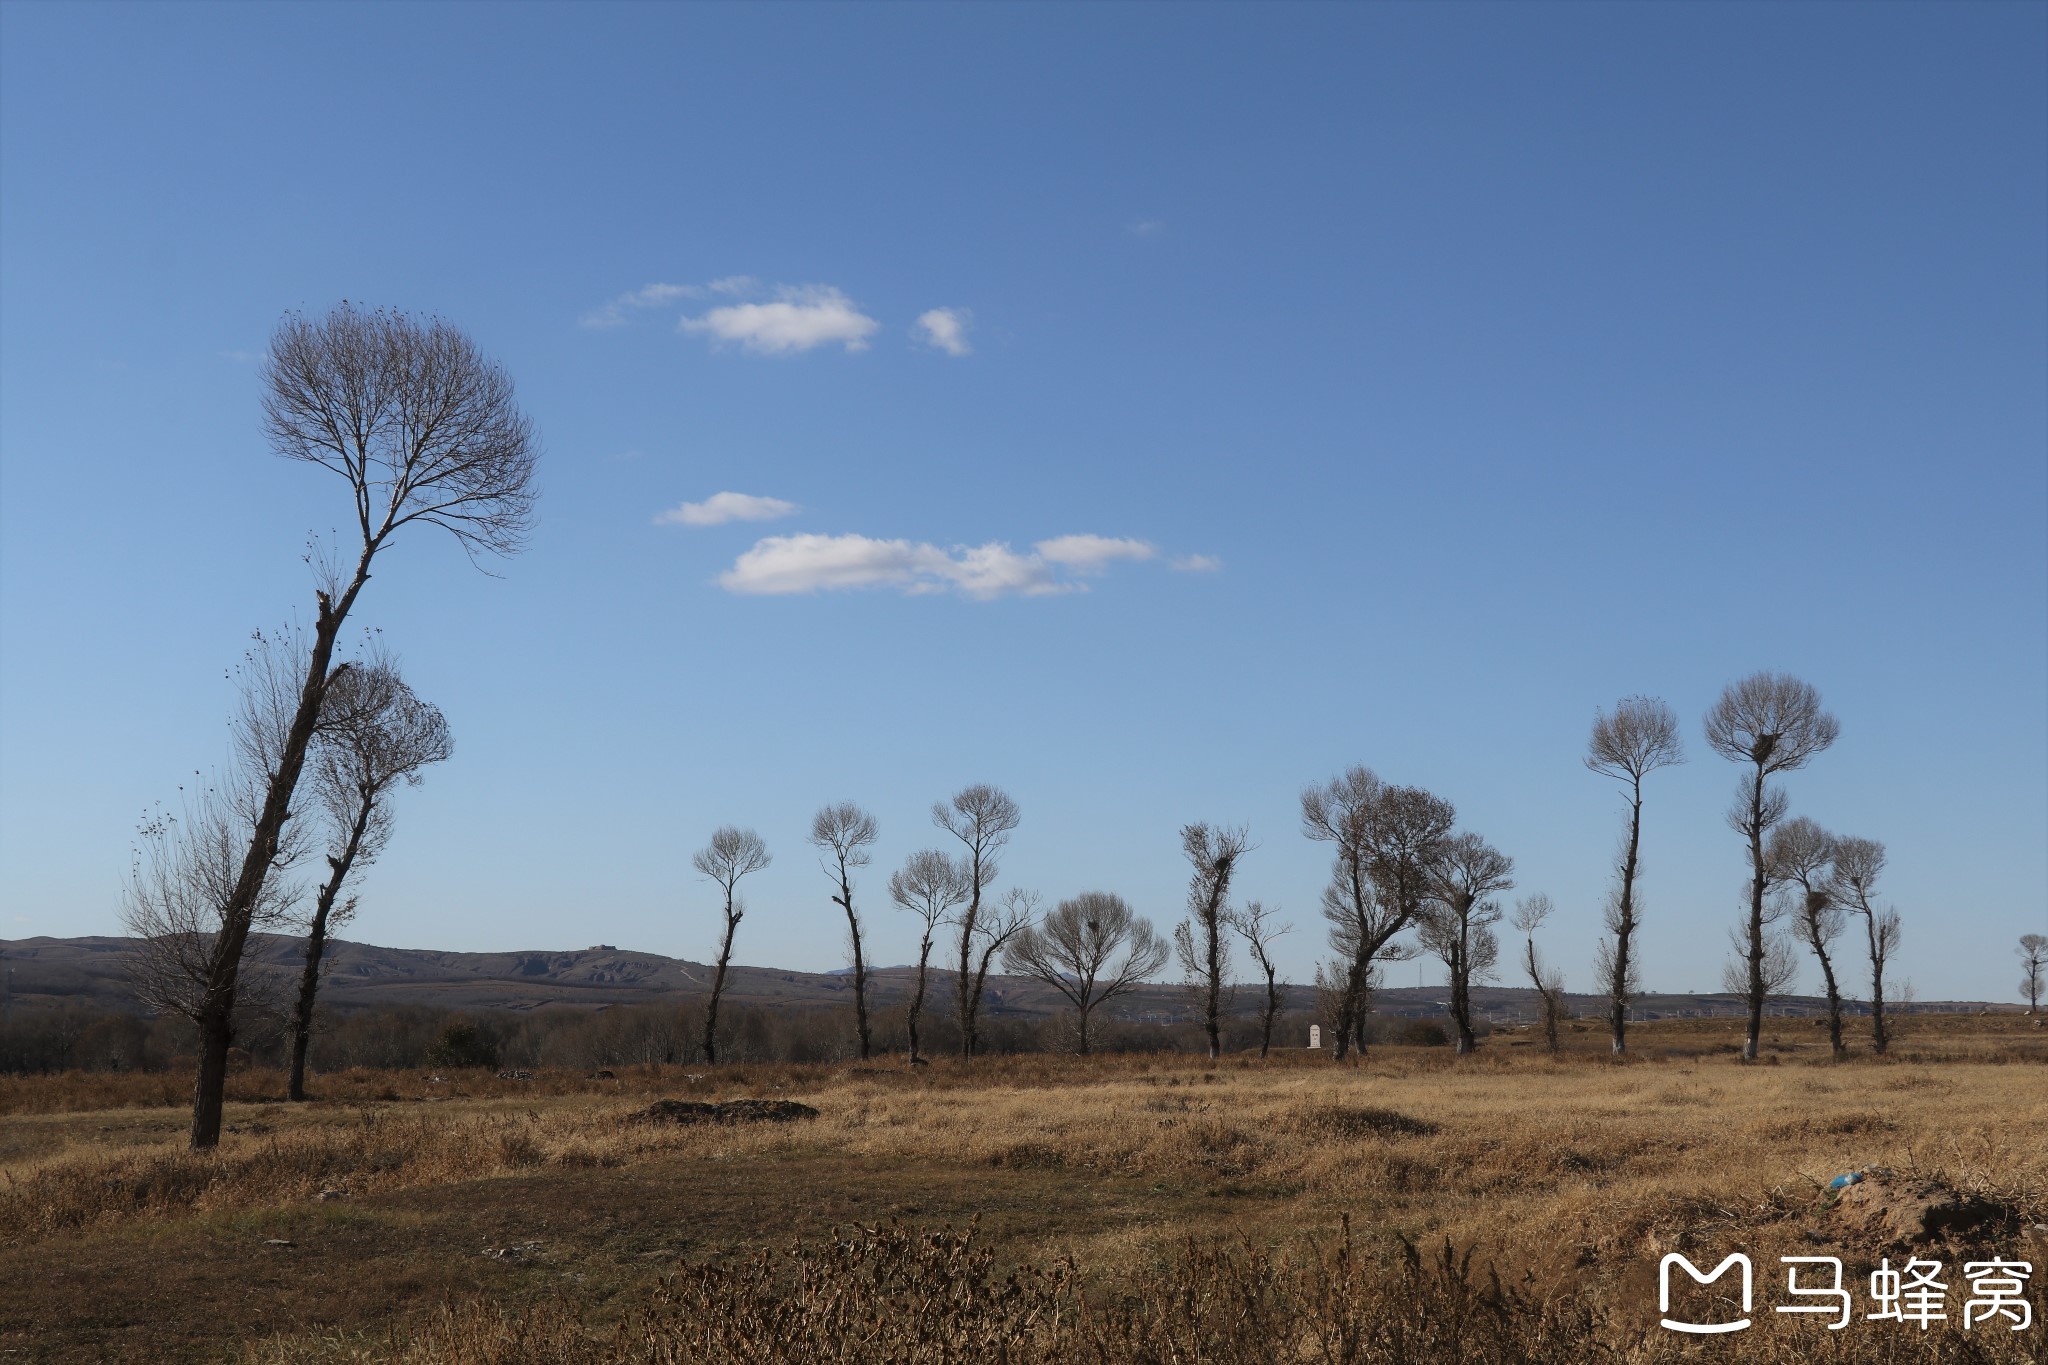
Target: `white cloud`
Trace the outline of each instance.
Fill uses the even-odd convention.
[[[684,502],[655,516],[656,525],[713,526],[735,521],[765,521],[787,516],[799,510],[796,504],[777,498],[722,491],[699,503]]]
[[[1041,558],[1080,573],[1100,573],[1111,563],[1120,559],[1139,561],[1151,559],[1158,553],[1154,546],[1142,540],[1104,537],[1091,534],[1072,534],[1037,542],[1033,548]]]
[[[705,290],[699,286],[653,283],[619,296],[580,319],[580,325],[595,328],[619,326],[626,322],[630,313],[638,310],[671,304],[687,298],[701,297]]]
[[[1172,570],[1182,572],[1210,572],[1219,571],[1222,567],[1222,561],[1216,556],[1200,554],[1187,554],[1176,558],[1170,562],[1169,566]]]
[[[892,588],[912,596],[953,591],[980,601],[1007,595],[1039,596],[1087,590],[1086,585],[1061,572],[1098,572],[1109,559],[1149,557],[1153,550],[1142,543],[1089,536],[1062,537],[1041,543],[1030,553],[1019,553],[1003,542],[945,548],[929,543],[871,538],[857,534],[801,534],[764,538],[740,556],[718,580],[729,592],[752,595],[787,595],[829,590]],[[1105,554],[1098,546],[1118,547]]]
[[[1165,223],[1160,220],[1138,220],[1127,225],[1126,232],[1130,236],[1142,239],[1156,237],[1165,231]]]
[[[972,349],[965,336],[972,319],[971,312],[965,309],[935,308],[922,314],[917,320],[915,331],[925,343],[954,357],[962,357],[971,353]]]
[[[880,324],[860,311],[841,290],[827,285],[778,286],[774,302],[734,304],[711,309],[701,317],[682,319],[681,330],[708,333],[719,340],[737,342],[748,350],[764,354],[786,354],[837,342],[850,351],[863,351]]]

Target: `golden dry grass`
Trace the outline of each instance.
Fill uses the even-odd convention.
[[[1780,1254],[1841,1254],[1855,1273],[1882,1250],[1831,1222],[1822,1186],[1843,1169],[1889,1165],[2004,1205],[2021,1221],[1985,1250],[2048,1262],[2048,1242],[2028,1242],[2024,1226],[2048,1221],[2048,1039],[1978,1020],[1921,1028],[1888,1062],[1827,1063],[1804,1036],[1781,1040],[1778,1065],[1741,1066],[1719,1051],[1718,1025],[1639,1029],[1639,1051],[1666,1058],[1613,1065],[1589,1049],[1554,1060],[1504,1040],[1464,1060],[1438,1050],[1381,1049],[1359,1069],[1300,1054],[1211,1065],[1183,1057],[1003,1058],[911,1070],[894,1065],[631,1071],[610,1082],[546,1074],[529,1081],[382,1073],[323,1078],[321,1104],[231,1104],[229,1135],[216,1155],[182,1152],[183,1112],[102,1083],[50,1078],[0,1092],[0,1238],[27,1256],[83,1258],[139,1232],[305,1207],[336,1189],[350,1206],[403,1203],[409,1191],[469,1190],[479,1202],[506,1181],[561,1220],[546,1191],[583,1173],[643,1168],[673,1182],[765,1175],[769,1186],[724,1245],[774,1245],[815,1205],[878,1223],[891,1208],[863,1203],[860,1189],[903,1174],[956,1192],[948,1209],[1031,1207],[996,1250],[1002,1266],[1072,1264],[1076,1285],[1112,1285],[1146,1303],[1194,1272],[1309,1289],[1302,1235],[1332,1236],[1345,1216],[1377,1262],[1395,1266],[1399,1239],[1469,1253],[1527,1295],[1517,1333],[1569,1298],[1596,1324],[1575,1350],[1671,1350],[1654,1328],[1655,1261],[1667,1249],[1705,1258],[1744,1249],[1766,1273]],[[399,1304],[400,1334],[258,1332],[278,1357],[497,1359],[449,1343],[504,1341],[539,1285],[446,1316],[406,1346],[431,1302]],[[633,1120],[651,1096],[798,1098],[820,1109],[818,1121],[788,1126],[678,1128]],[[620,1271],[618,1298],[563,1309],[548,1328],[582,1342],[645,1309],[645,1272]],[[1028,1202],[1081,1187],[1157,1203],[1156,1211],[1102,1218]],[[1897,1325],[1860,1325],[1855,1338],[1874,1352]],[[1451,1292],[1410,1276],[1410,1298]],[[1217,1245],[1237,1245],[1235,1270],[1214,1260]],[[1274,1253],[1286,1273],[1242,1260]]]

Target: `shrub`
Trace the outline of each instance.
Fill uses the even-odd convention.
[[[427,1057],[428,1065],[444,1068],[474,1068],[495,1069],[499,1064],[499,1051],[494,1039],[475,1023],[465,1021],[451,1024],[444,1030]]]

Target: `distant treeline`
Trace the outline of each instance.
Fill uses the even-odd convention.
[[[314,1073],[358,1067],[398,1069],[466,1066],[596,1069],[650,1062],[690,1062],[704,1024],[701,1000],[675,1003],[576,1009],[465,1011],[419,1006],[340,1011],[323,1016],[313,1037],[311,1061]],[[191,1023],[179,1016],[154,1017],[68,1005],[0,1012],[0,1073],[28,1074],[64,1071],[159,1071],[189,1068],[198,1042]],[[857,1057],[852,1010],[728,1005],[720,1012],[721,1057],[737,1062],[833,1062]],[[1094,1048],[1128,1052],[1204,1050],[1207,1041],[1199,1022],[1163,1023],[1114,1019],[1097,1022]],[[984,1020],[976,1050],[991,1053],[1072,1050],[1072,1018],[996,1017]],[[282,1067],[288,1059],[288,1033],[281,1023],[252,1019],[240,1033],[251,1066]],[[1374,1023],[1376,1040],[1441,1046],[1447,1039],[1442,1026],[1428,1021],[1389,1017]],[[902,1054],[909,1044],[902,1011],[887,1011],[872,1021],[875,1051]],[[958,1047],[957,1023],[928,1016],[920,1027],[927,1047],[941,1054]],[[1231,1049],[1258,1047],[1257,1019],[1234,1019],[1227,1037]],[[1278,1033],[1290,1047],[1305,1043],[1310,1015],[1287,1015]]]

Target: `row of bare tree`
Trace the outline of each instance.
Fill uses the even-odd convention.
[[[1457,830],[1453,805],[1425,789],[1387,783],[1361,765],[1302,793],[1301,831],[1335,850],[1321,905],[1334,955],[1315,972],[1337,1059],[1364,1052],[1372,995],[1385,964],[1428,953],[1445,968],[1458,1052],[1477,1046],[1472,987],[1498,974],[1503,894],[1514,887],[1514,861],[1474,832]],[[1886,1050],[1885,971],[1900,944],[1900,915],[1875,901],[1886,850],[1876,840],[1830,835],[1807,817],[1788,818],[1788,799],[1772,777],[1801,767],[1832,743],[1839,729],[1810,685],[1782,674],[1758,673],[1728,687],[1704,720],[1709,747],[1746,767],[1729,822],[1745,838],[1750,865],[1746,913],[1736,927],[1727,983],[1748,1005],[1744,1058],[1756,1058],[1766,999],[1789,988],[1797,971],[1796,944],[1813,952],[1825,985],[1831,1046],[1841,1052],[1843,998],[1836,946],[1853,919],[1861,923],[1868,952],[1873,1048]],[[976,784],[933,806],[933,822],[958,842],[959,850],[921,849],[890,880],[891,899],[922,923],[910,1021],[911,1052],[917,1060],[917,1024],[930,990],[933,951],[943,931],[953,933],[951,972],[963,1055],[973,1055],[987,978],[994,961],[1059,991],[1075,1011],[1077,1046],[1088,1050],[1090,1018],[1102,1004],[1132,990],[1168,962],[1169,944],[1118,894],[1091,890],[1040,916],[1037,893],[1014,887],[997,902],[985,897],[1021,812],[1000,788]],[[1221,1022],[1233,1006],[1231,943],[1241,938],[1264,981],[1259,1003],[1263,1055],[1284,996],[1271,945],[1291,929],[1263,902],[1232,903],[1232,889],[1242,859],[1254,848],[1246,828],[1195,823],[1180,830],[1191,873],[1186,914],[1170,938],[1213,1057],[1220,1048]],[[1596,715],[1585,758],[1588,769],[1621,782],[1627,810],[1596,963],[1615,1053],[1625,1052],[1631,1010],[1639,991],[1644,783],[1653,772],[1685,761],[1676,715],[1663,701],[1635,695]],[[848,928],[860,1055],[870,1052],[867,970],[852,873],[868,863],[879,824],[859,806],[844,802],[819,811],[810,834]],[[753,831],[724,827],[696,857],[696,866],[722,888],[725,920],[703,1040],[704,1056],[715,1061],[717,1011],[742,910],[737,880],[768,865],[767,847]],[[1512,923],[1523,937],[1519,964],[1537,994],[1547,1041],[1555,1049],[1564,1000],[1563,974],[1544,960],[1535,938],[1555,907],[1537,893],[1517,902]]]
[[[998,859],[1022,818],[1017,802],[998,787],[977,783],[932,806],[932,823],[957,841],[957,852],[934,847],[916,851],[888,878],[889,899],[919,922],[919,943],[907,1020],[910,1060],[921,1064],[919,1026],[933,987],[933,953],[950,932],[949,967],[962,1056],[976,1054],[989,974],[999,958],[1006,970],[1049,986],[1073,1007],[1076,1049],[1089,1052],[1091,1023],[1101,1006],[1136,989],[1165,965],[1176,946],[1201,1015],[1211,1057],[1219,1054],[1221,1021],[1229,1008],[1229,938],[1242,937],[1264,978],[1259,1015],[1261,1056],[1268,1052],[1285,991],[1270,950],[1287,928],[1259,901],[1235,907],[1229,893],[1236,865],[1250,847],[1247,831],[1192,823],[1180,832],[1192,868],[1188,917],[1175,930],[1172,947],[1120,894],[1082,891],[1041,914],[1042,897],[1034,891],[1013,887],[997,899],[988,894],[999,874]],[[853,872],[869,864],[880,826],[874,816],[851,802],[820,809],[808,835],[828,880],[829,899],[846,919],[859,1056],[867,1058],[872,1048],[867,962]],[[711,978],[701,1049],[707,1061],[717,1061],[718,1007],[727,982],[735,933],[746,912],[737,883],[772,861],[764,840],[753,830],[724,826],[693,857],[694,866],[719,887],[723,919],[718,957]]]

